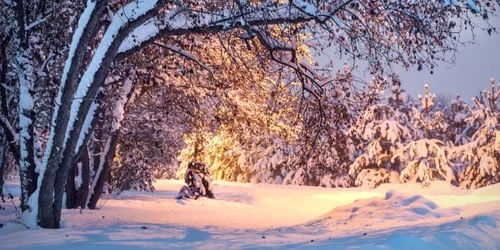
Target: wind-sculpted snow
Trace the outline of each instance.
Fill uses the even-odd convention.
[[[457,209],[449,209],[440,208],[436,203],[421,195],[414,195],[401,193],[391,190],[385,194],[385,197],[380,197],[358,200],[348,205],[336,208],[322,216],[317,220],[313,220],[305,225],[321,224],[326,227],[333,228],[341,226],[345,229],[355,229],[364,228],[369,231],[371,227],[378,227],[382,226],[386,228],[396,227],[400,227],[401,222],[410,223],[414,223],[430,222],[428,220],[454,217],[459,218],[460,211]]]

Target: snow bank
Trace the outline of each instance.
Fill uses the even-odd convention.
[[[367,230],[382,228],[386,229],[394,227],[400,227],[402,223],[413,224],[410,222],[427,223],[433,223],[437,219],[453,217],[459,218],[459,210],[455,209],[447,209],[441,208],[434,202],[420,195],[410,195],[394,191],[390,191],[385,194],[385,197],[380,197],[358,200],[349,205],[338,207],[334,209],[317,219],[305,224],[310,225],[320,224],[324,227],[335,229],[341,226],[342,230],[351,230],[355,231],[361,228]]]

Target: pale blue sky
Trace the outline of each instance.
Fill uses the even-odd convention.
[[[494,32],[490,37],[485,31],[477,31],[477,37],[476,44],[464,46],[460,46],[457,52],[455,65],[449,65],[443,64],[434,70],[432,75],[426,70],[419,72],[412,70],[408,72],[403,71],[398,73],[403,81],[402,85],[413,98],[418,94],[423,92],[423,84],[428,83],[431,91],[435,93],[451,94],[453,96],[458,93],[462,96],[464,100],[468,101],[480,91],[490,87],[490,79],[494,78],[499,85],[500,81],[500,35]],[[500,30],[500,18],[495,18],[491,24]]]
[[[435,68],[433,74],[430,74],[429,70],[425,69],[419,72],[414,67],[407,71],[403,69],[397,71],[402,81],[402,87],[414,98],[419,94],[423,93],[423,88],[424,84],[429,84],[431,93],[449,95],[454,96],[459,93],[465,101],[470,102],[472,96],[476,96],[480,91],[490,87],[490,78],[496,79],[496,83],[500,85],[500,34],[496,33],[489,35],[486,31],[476,30],[476,37],[475,44],[469,44],[465,46],[459,46],[454,65],[442,63]],[[371,78],[370,74],[366,74],[366,62],[358,62],[358,76],[364,77],[368,82]],[[496,17],[489,21],[500,33],[500,17]],[[317,59],[321,65],[327,58],[320,55]],[[339,60],[340,63],[335,66],[341,68],[343,64],[348,62]],[[464,33],[465,36],[470,33]],[[327,49],[324,53],[328,53]]]

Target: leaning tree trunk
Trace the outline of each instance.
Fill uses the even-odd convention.
[[[109,137],[106,142],[104,150],[102,153],[103,155],[100,160],[98,169],[94,178],[91,188],[92,193],[91,194],[88,201],[88,209],[95,209],[102,193],[106,182],[109,178],[111,172],[111,168],[114,157],[115,157],[116,147],[118,140],[119,131],[114,131]]]
[[[90,164],[88,146],[91,136],[94,130],[93,129],[97,123],[97,121],[101,121],[103,119],[96,119],[100,111],[99,106],[95,101],[92,107],[89,111],[86,118],[86,126],[84,131],[82,131],[77,147],[76,153],[74,157],[74,162],[68,174],[68,178],[66,186],[67,208],[79,208],[77,207],[85,208],[86,206],[85,202],[87,198],[89,190],[90,168]],[[75,180],[76,176],[80,178],[82,182],[79,187],[75,187]],[[76,173],[75,169],[78,169],[78,173]]]
[[[126,110],[130,101],[136,98],[131,98],[136,92],[133,90],[135,89],[134,82],[136,74],[135,70],[130,70],[126,79],[124,79],[124,83],[119,96],[114,105],[114,113],[112,114],[111,129],[111,133],[108,138],[105,145],[100,159],[99,160],[99,166],[96,172],[91,188],[92,193],[89,199],[88,205],[89,209],[95,209],[102,193],[105,183],[110,179],[111,169],[115,155],[122,123],[123,122]]]
[[[70,118],[71,108],[75,93],[79,84],[78,80],[82,69],[85,55],[88,54],[87,48],[97,29],[99,20],[107,4],[108,0],[103,0],[95,2],[89,0],[83,14],[80,17],[79,24],[83,27],[78,27],[73,35],[72,41],[62,77],[60,88],[57,96],[52,119],[53,126],[51,128],[48,145],[52,145],[46,149],[41,169],[42,181],[40,188],[38,210],[38,222],[41,227],[46,228],[59,228],[60,213],[55,213],[56,207],[55,208],[54,197],[56,175],[63,153],[68,122]],[[66,176],[60,176],[63,180],[59,187],[61,196],[65,186]],[[57,201],[61,203],[58,207],[62,207],[62,197]]]
[[[58,164],[57,158],[52,158],[44,171],[46,171],[42,181],[39,199],[39,219],[41,227],[50,228],[59,228],[60,217],[62,206],[62,201],[67,175],[73,161],[74,153],[82,128],[86,115],[101,86],[116,55],[120,46],[127,36],[136,28],[154,16],[158,14],[160,7],[166,5],[168,1],[158,1],[155,5],[150,5],[146,2],[138,2],[134,1],[129,4],[131,8],[121,8],[123,9],[134,9],[134,6],[139,9],[143,7],[148,9],[140,14],[128,13],[128,18],[125,22],[120,13],[115,15],[120,16],[113,19],[110,25],[97,49],[100,53],[95,53],[91,61],[81,79],[78,92],[79,95],[74,97],[71,106],[61,106],[61,109],[76,111],[76,115],[67,120],[67,127],[62,131],[70,131],[64,147],[63,153],[60,164]],[[56,131],[54,137],[62,132]]]

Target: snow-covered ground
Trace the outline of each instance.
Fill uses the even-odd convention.
[[[141,248],[164,249],[237,249],[245,248],[258,249],[266,248],[345,249],[353,248],[372,249],[500,249],[500,184],[476,190],[467,191],[452,187],[445,183],[434,183],[424,190],[419,184],[387,184],[375,189],[330,189],[326,188],[214,182],[216,199],[178,200],[174,198],[183,182],[170,180],[158,180],[155,186],[157,191],[153,193],[129,192],[103,200],[104,206],[99,210],[63,210],[63,228],[56,230],[27,230],[20,224],[4,222],[14,216],[9,210],[9,203],[0,204],[7,207],[0,215],[3,225],[0,229],[0,249],[134,249]],[[19,193],[18,184],[8,181],[7,188],[15,195]]]

